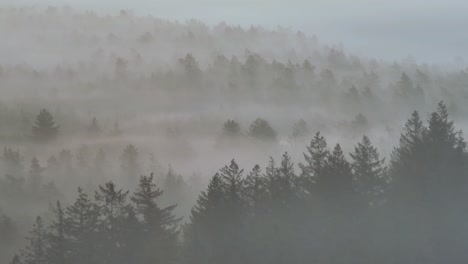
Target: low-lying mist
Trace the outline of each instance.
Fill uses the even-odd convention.
[[[69,241],[70,245],[58,263],[193,263],[274,263],[332,263],[355,262],[362,256],[367,260],[409,261],[426,259],[429,264],[445,260],[466,260],[458,246],[467,236],[460,235],[436,252],[426,253],[436,247],[430,243],[450,240],[445,233],[433,230],[454,223],[464,232],[463,215],[451,212],[414,232],[415,252],[406,252],[407,241],[398,247],[398,239],[405,236],[405,228],[414,227],[416,218],[430,217],[443,206],[456,207],[464,196],[466,184],[466,144],[460,131],[467,127],[468,69],[447,70],[443,66],[420,64],[411,59],[395,62],[352,55],[341,46],[322,43],[318,37],[281,27],[271,30],[259,26],[243,27],[223,23],[208,25],[196,19],[181,23],[148,16],[140,16],[124,10],[112,15],[50,7],[45,9],[31,8],[0,8],[0,144],[3,148],[0,165],[0,263],[9,263],[17,253],[17,263],[54,263],[50,259],[33,262],[34,246],[43,224],[55,233],[62,206],[64,222],[73,221],[79,186],[81,197],[96,215],[95,239],[81,241],[70,223],[61,239]],[[165,192],[148,202],[167,222],[157,234],[170,237],[162,242],[142,235],[160,255],[130,248],[127,238],[108,238],[131,225],[143,233],[151,229],[148,213],[138,195],[156,186]],[[111,239],[98,245],[108,256],[88,252],[76,245],[102,239]],[[43,251],[56,250],[57,241],[48,239]],[[109,214],[109,199],[113,195],[118,212]],[[399,257],[389,257],[385,246],[399,250]],[[246,253],[237,259],[227,247]],[[24,240],[34,221],[36,232]],[[223,240],[220,234],[233,236],[231,243]],[[373,244],[373,253],[366,252],[366,245]],[[335,253],[324,245],[337,246]],[[361,237],[357,245],[346,244]],[[80,253],[90,262],[80,262]],[[379,239],[386,240],[381,246],[375,245]],[[456,186],[454,197],[448,194]],[[416,207],[420,213],[408,213]],[[148,256],[143,261],[135,255]],[[426,177],[420,184],[417,177]],[[167,251],[162,245],[172,245]],[[315,220],[318,226],[309,226]]]

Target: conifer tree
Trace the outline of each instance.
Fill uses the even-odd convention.
[[[49,227],[48,239],[49,243],[49,248],[47,252],[48,262],[50,264],[57,264],[68,263],[70,260],[68,255],[70,250],[69,245],[70,244],[67,236],[68,228],[66,221],[66,215],[59,201],[58,203],[57,201],[55,209],[54,207],[55,218],[52,223]]]
[[[30,173],[31,184],[33,188],[37,188],[41,186],[42,182],[42,173],[44,170],[45,169],[41,167],[37,158],[35,157],[34,156],[31,162],[31,165],[29,173]]]
[[[58,133],[59,127],[57,126],[56,125],[53,117],[52,114],[45,109],[42,109],[36,118],[35,124],[32,129],[34,138],[38,141],[45,142],[50,140],[55,139]]]
[[[265,200],[267,195],[267,183],[266,178],[262,175],[260,165],[255,165],[251,172],[247,175],[244,181],[244,185],[243,189],[244,191],[244,195],[251,208],[254,208],[254,213],[257,214]]]
[[[319,190],[321,198],[325,200],[331,207],[333,202],[336,205],[343,206],[353,199],[354,190],[353,177],[350,164],[345,158],[341,147],[338,143],[334,148],[332,152],[328,157],[326,161],[323,175],[317,178],[317,189]]]
[[[248,133],[252,138],[268,142],[276,141],[277,137],[277,133],[276,132],[271,126],[267,120],[260,118],[258,118],[250,125]]]
[[[362,140],[358,144],[355,148],[353,153],[350,154],[353,161],[352,166],[354,176],[356,183],[358,193],[361,194],[365,201],[373,205],[374,205],[382,200],[382,196],[388,183],[386,168],[384,165],[384,159],[380,159],[379,154],[367,136],[363,136]]]
[[[72,263],[89,263],[96,264],[100,263],[98,257],[98,246],[100,245],[100,241],[98,241],[99,221],[99,209],[91,200],[88,195],[84,192],[82,188],[78,188],[78,197],[74,203],[66,208],[66,218],[67,232],[71,239],[71,247],[70,258],[72,259]]]
[[[241,134],[241,130],[240,126],[236,121],[232,120],[229,120],[225,122],[223,126],[223,136],[227,138],[238,138]]]
[[[298,121],[293,125],[291,138],[296,142],[298,140],[302,139],[308,135],[309,133],[309,129],[306,122],[302,119],[301,119]]]
[[[172,263],[176,261],[178,256],[177,245],[177,225],[181,219],[176,217],[173,213],[176,205],[169,206],[161,209],[157,201],[164,192],[158,188],[154,182],[153,173],[149,177],[141,175],[139,184],[131,199],[135,206],[137,215],[141,216],[143,220],[142,228],[143,228],[142,235],[145,242],[142,246],[143,263]]]
[[[22,264],[20,257],[21,256],[15,255],[12,259],[10,263],[11,264]]]
[[[125,147],[125,148],[121,157],[121,167],[123,172],[125,176],[134,178],[138,176],[140,172],[140,168],[138,162],[138,151],[137,149],[134,145],[130,144]]]
[[[19,152],[14,150],[10,147],[4,147],[3,152],[1,159],[2,162],[4,167],[6,175],[10,175],[16,177],[21,177],[23,173],[23,160]]]
[[[128,205],[126,200],[129,192],[118,189],[114,183],[110,181],[103,186],[99,185],[98,189],[95,193],[95,200],[100,213],[99,223],[101,235],[103,239],[101,245],[104,252],[101,256],[108,261],[113,262],[119,259],[122,248],[125,244],[123,240],[123,235],[124,229],[123,225],[127,212]]]
[[[207,190],[202,192],[198,198],[196,205],[192,208],[190,218],[190,224],[185,228],[186,250],[186,254],[185,258],[188,263],[198,264],[207,263],[219,263],[224,260],[223,256],[231,250],[224,245],[226,243],[224,231],[226,227],[227,213],[226,215],[224,188],[221,176],[219,174],[215,174],[210,181]]]
[[[96,117],[94,117],[91,123],[88,128],[88,132],[95,135],[99,133],[101,130],[97,120]]]
[[[37,217],[33,226],[32,230],[27,238],[28,244],[25,249],[21,253],[21,259],[22,263],[27,264],[49,264],[49,261],[47,257],[48,244],[47,237],[47,233],[43,221],[41,217]]]
[[[312,193],[314,188],[314,184],[318,178],[322,176],[325,166],[327,158],[329,154],[329,150],[327,149],[327,145],[326,141],[324,137],[320,135],[320,132],[317,132],[307,148],[308,153],[303,153],[306,163],[299,163],[299,167],[301,168],[301,179],[303,187],[306,193]]]

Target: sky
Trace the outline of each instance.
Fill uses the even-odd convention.
[[[139,15],[149,15],[182,21],[194,18],[210,24],[215,24],[222,21],[242,26],[259,25],[269,28],[274,28],[278,25],[302,31],[310,35],[315,34],[324,43],[341,44],[349,51],[361,56],[374,57],[389,60],[400,60],[410,56],[420,63],[452,63],[456,60],[464,65],[463,58],[468,55],[468,36],[464,27],[468,24],[468,1],[464,0],[310,0],[176,0],[169,1],[154,0],[0,0],[0,6],[50,5],[59,6],[68,5],[77,9],[93,10],[106,13],[114,13],[122,9],[128,9]]]

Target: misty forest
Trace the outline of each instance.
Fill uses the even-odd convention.
[[[0,8],[0,263],[11,264],[135,264],[344,263],[468,263],[468,153],[462,131],[468,127],[468,69],[420,63],[411,58],[392,61],[355,55],[340,44],[324,44],[318,36],[283,27],[240,26],[222,22],[212,25],[194,19],[181,22],[140,15],[124,10],[111,14],[75,10],[68,7]]]

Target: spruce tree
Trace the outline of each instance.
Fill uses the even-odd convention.
[[[330,206],[341,206],[348,205],[353,199],[354,190],[353,177],[350,163],[345,158],[341,146],[337,144],[327,159],[325,165],[323,175],[317,178],[317,189],[320,193],[321,198]]]
[[[99,185],[98,189],[95,193],[95,200],[100,213],[99,222],[100,230],[102,239],[101,244],[103,252],[101,256],[104,261],[114,262],[118,260],[125,244],[123,240],[124,226],[124,220],[128,212],[127,196],[129,192],[121,189],[117,189],[116,185],[112,182],[108,182],[103,186]]]
[[[69,263],[70,259],[69,258],[70,244],[67,234],[69,230],[67,230],[68,226],[66,222],[66,217],[65,212],[59,201],[54,209],[55,218],[49,228],[48,236],[49,246],[47,253],[49,264],[58,264]]]
[[[93,135],[99,134],[101,130],[97,120],[96,117],[94,117],[91,123],[88,128],[88,132],[91,134],[95,134]]]
[[[366,135],[362,139],[355,148],[353,153],[350,154],[353,161],[352,166],[354,176],[356,183],[358,193],[361,194],[364,200],[372,205],[374,205],[382,200],[383,193],[388,183],[386,168],[384,165],[384,159],[380,158],[376,148],[372,144],[370,140]]]
[[[237,138],[241,135],[241,130],[240,126],[236,121],[232,120],[229,120],[225,122],[223,126],[223,136],[230,139]]]
[[[12,259],[10,263],[8,264],[22,264],[22,263],[21,259],[19,255],[15,255]]]
[[[52,114],[45,109],[42,109],[36,118],[35,124],[32,129],[33,133],[33,137],[38,141],[45,142],[50,140],[55,139],[58,133],[59,127],[57,126],[56,125],[53,117]]]
[[[138,162],[138,154],[139,154],[137,149],[134,145],[130,144],[125,147],[125,148],[121,157],[121,167],[122,171],[126,177],[134,178],[138,176],[140,172],[140,168]]]
[[[312,193],[315,185],[316,180],[323,175],[326,162],[329,152],[326,141],[324,137],[320,135],[320,132],[317,132],[307,148],[308,153],[303,153],[306,163],[299,163],[299,167],[301,168],[301,180],[303,188],[306,193]]]
[[[71,247],[70,258],[72,259],[71,263],[87,263],[96,264],[100,263],[98,257],[97,257],[99,253],[98,248],[100,244],[98,233],[100,228],[99,223],[99,209],[91,200],[88,195],[84,192],[82,188],[78,188],[78,197],[74,203],[66,208],[66,220],[65,222],[67,226],[66,230],[71,240]]]
[[[31,186],[36,189],[40,187],[41,186],[43,182],[42,177],[42,173],[44,170],[45,169],[41,167],[37,158],[35,157],[32,158],[31,164],[29,173],[30,173]]]
[[[243,188],[244,192],[244,196],[246,200],[249,204],[251,208],[254,208],[254,214],[258,214],[262,207],[262,204],[266,198],[267,194],[267,183],[266,178],[262,175],[260,165],[255,165],[251,172],[247,175],[244,181],[244,186]]]
[[[21,253],[21,259],[22,263],[27,264],[49,264],[49,260],[47,256],[47,251],[49,247],[47,237],[47,232],[41,217],[37,217],[33,226],[33,228],[29,236],[25,239],[27,239],[28,244],[25,249]]]
[[[220,263],[224,261],[229,254],[235,254],[229,244],[230,240],[226,235],[226,230],[230,230],[229,223],[229,219],[230,215],[227,210],[226,205],[225,187],[223,183],[222,178],[219,174],[215,174],[210,181],[207,190],[202,192],[198,198],[196,205],[191,209],[190,221],[189,225],[185,228],[186,248],[186,259],[188,263]]]
[[[142,231],[142,237],[145,242],[141,247],[141,255],[143,263],[174,263],[177,259],[178,255],[177,246],[177,225],[181,219],[176,217],[173,213],[176,205],[169,206],[161,209],[157,201],[164,192],[158,188],[154,182],[153,173],[149,177],[141,175],[138,187],[131,198],[131,200],[135,205],[137,215],[143,218]]]
[[[273,142],[277,140],[277,132],[271,127],[270,123],[266,120],[261,118],[258,118],[250,125],[248,133],[252,138],[263,141],[268,142]]]

